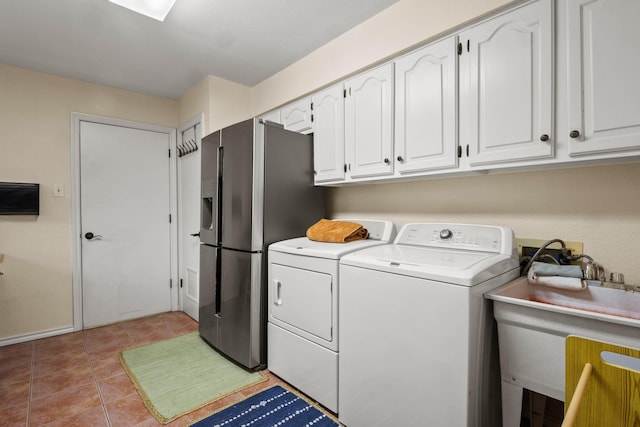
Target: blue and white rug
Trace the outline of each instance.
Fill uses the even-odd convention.
[[[312,426],[317,427],[335,427],[339,426],[336,422],[295,394],[279,386],[274,386],[193,424],[193,427],[261,427],[271,426],[300,427]]]

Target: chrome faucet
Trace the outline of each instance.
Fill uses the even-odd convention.
[[[597,280],[602,282],[606,282],[606,277],[604,267],[600,264],[591,260],[585,263],[583,270],[585,279],[590,280]]]

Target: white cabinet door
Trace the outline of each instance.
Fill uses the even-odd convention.
[[[553,86],[552,4],[550,0],[540,0],[491,19],[460,34],[462,53],[460,60],[461,108],[461,139],[469,156],[469,164],[474,165],[553,157],[554,149],[552,130],[553,104],[552,90]]]
[[[389,63],[350,79],[344,84],[347,91],[345,102],[345,143],[347,156],[348,174],[351,178],[357,178],[393,174],[393,84],[393,63]]]
[[[285,106],[281,108],[281,122],[284,126],[285,129],[302,133],[310,133],[312,128],[311,113],[311,106],[309,98],[305,98]]]
[[[640,148],[640,48],[637,44],[640,40],[640,0],[576,0],[567,2],[568,38],[569,130],[569,155],[613,152]]]
[[[260,116],[260,119],[280,124],[282,124],[281,117],[281,111],[279,110],[273,110],[271,111],[266,113]]]
[[[314,140],[314,178],[316,183],[332,181],[340,181],[344,179],[345,175],[344,144],[344,92],[343,85],[339,84],[312,95],[311,100],[313,108],[313,120],[312,125]]]
[[[395,60],[395,94],[396,98],[395,119],[395,152],[396,172],[404,173],[438,169],[452,168],[457,166],[457,77],[457,38],[454,36],[435,43]]]

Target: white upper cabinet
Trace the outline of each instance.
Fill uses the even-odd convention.
[[[312,126],[314,137],[314,179],[316,183],[332,181],[340,181],[344,179],[345,175],[344,142],[344,92],[343,85],[339,84],[312,95],[311,100],[313,108],[313,117]]]
[[[312,132],[311,105],[309,98],[304,98],[289,105],[287,105],[281,108],[281,122],[284,126],[285,129],[302,133],[308,133]]]
[[[499,169],[504,170],[533,166],[566,166],[583,162],[604,162],[623,157],[634,159],[640,158],[640,27],[640,0],[532,0],[513,3],[513,7],[399,57],[392,62],[384,64],[280,109],[278,121],[291,130],[314,134],[314,168],[316,184],[329,185]]]
[[[458,163],[457,149],[457,38],[453,36],[435,43],[403,56],[395,61],[395,160],[396,173],[401,174],[456,167]]]
[[[345,142],[347,161],[347,173],[349,177],[354,178],[388,175],[393,174],[393,112],[394,94],[393,63],[388,63],[351,79],[345,83],[346,94],[345,103]]]
[[[569,155],[573,156],[640,149],[640,45],[640,0],[573,0],[567,2],[568,48],[568,74],[569,96],[568,103]]]
[[[260,119],[280,124],[282,124],[280,110],[272,110],[260,116]]]
[[[553,113],[553,37],[552,0],[539,0],[495,17],[459,34],[461,45],[460,70],[461,97],[460,102],[460,138],[472,166],[532,159],[550,158],[554,156]]]

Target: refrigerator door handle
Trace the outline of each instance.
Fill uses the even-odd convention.
[[[222,243],[222,213],[223,191],[223,165],[224,147],[219,145],[218,150],[218,177],[217,184],[218,188],[217,195],[217,204],[216,208],[217,212],[216,235],[218,244],[221,245]]]
[[[215,286],[215,307],[214,314],[217,318],[221,317],[221,306],[222,300],[221,295],[222,285],[221,287],[222,275],[222,250],[219,250],[219,254],[216,258],[216,263]]]
[[[273,300],[274,305],[278,306],[282,305],[281,294],[281,289],[282,283],[278,280],[274,280],[274,283],[276,287],[275,297],[274,302]]]
[[[221,285],[219,280],[216,280],[215,287],[216,291],[215,292],[215,308],[214,315],[219,318],[221,315],[221,300],[220,295]]]

